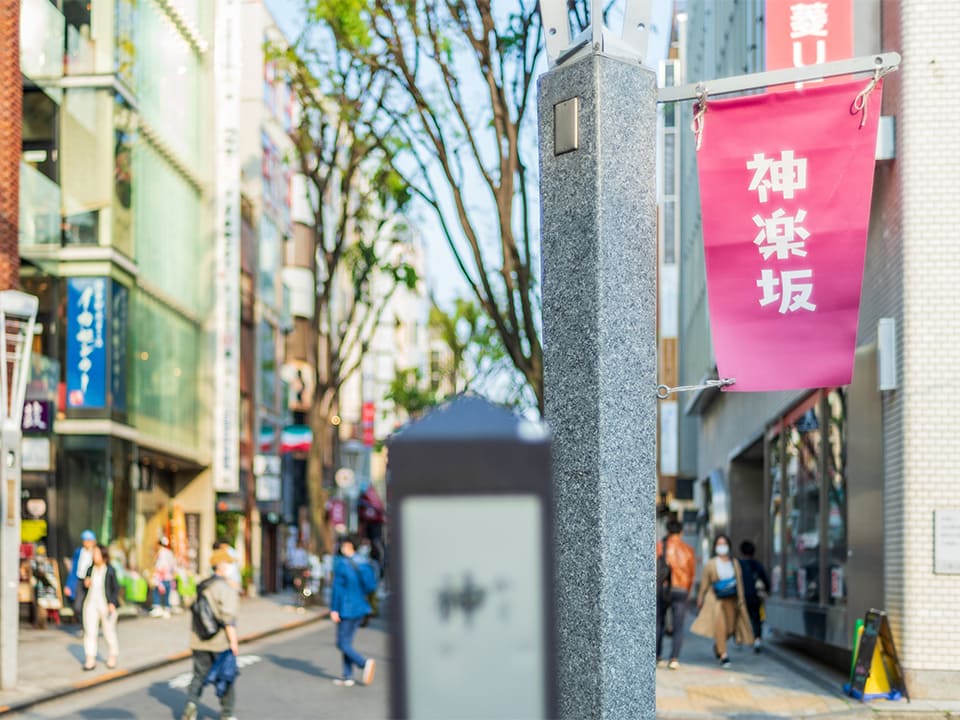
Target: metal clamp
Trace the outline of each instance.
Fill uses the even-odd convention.
[[[658,385],[656,391],[657,399],[664,400],[674,393],[692,391],[713,388],[720,388],[737,383],[735,378],[722,378],[714,380],[707,380],[700,384],[671,387],[664,384]]]

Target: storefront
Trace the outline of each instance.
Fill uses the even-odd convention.
[[[768,624],[773,630],[842,651],[851,650],[854,622],[872,607],[883,608],[882,515],[883,477],[879,434],[880,410],[876,405],[876,393],[864,392],[865,379],[848,387],[816,390],[768,424],[764,442],[766,556],[772,585],[767,604]],[[867,372],[870,364],[861,360],[858,364]]]

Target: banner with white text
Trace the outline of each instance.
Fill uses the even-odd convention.
[[[714,351],[720,378],[736,379],[727,391],[768,391],[844,385],[851,381],[872,189],[882,83],[862,79],[841,84],[709,102],[702,123],[701,146],[697,153],[702,209],[708,296]]]

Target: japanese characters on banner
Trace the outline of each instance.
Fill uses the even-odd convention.
[[[104,277],[74,277],[67,280],[66,392],[68,406],[72,408],[105,408],[107,396],[107,291],[108,279]]]
[[[853,53],[853,0],[767,0],[765,18],[767,58],[766,69],[770,70],[805,66],[850,58]],[[833,84],[836,80],[818,80],[817,83]],[[794,85],[784,85],[776,89],[792,89]],[[796,83],[798,88],[805,83]]]
[[[767,391],[844,385],[851,381],[872,187],[877,126],[880,115],[881,83],[865,96],[865,115],[852,107],[855,100],[871,81],[860,79],[838,85],[815,86],[787,93],[771,93],[708,103],[702,144],[698,157],[708,295],[715,356],[720,377],[736,379],[729,391]]]

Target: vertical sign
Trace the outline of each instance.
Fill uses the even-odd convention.
[[[218,0],[216,7],[215,50],[216,116],[216,205],[217,211],[216,234],[216,345],[215,366],[216,390],[214,420],[215,454],[213,472],[214,489],[219,492],[237,492],[239,488],[239,394],[240,264],[240,164],[239,153],[241,0]]]
[[[820,0],[803,2],[795,0],[766,0],[766,28],[767,70],[800,67],[849,58],[853,52],[853,13],[852,0]],[[833,82],[844,81],[833,78]],[[779,86],[784,90],[790,86]],[[796,83],[799,88],[804,83]]]
[[[107,348],[107,312],[106,299],[107,279],[102,277],[80,277],[67,279],[67,357],[66,380],[67,401],[69,408],[101,409],[106,406]]]
[[[362,405],[361,416],[362,438],[364,446],[373,447],[375,443],[375,404],[372,402],[364,402]]]
[[[112,281],[110,328],[110,391],[113,410],[126,411],[127,336],[129,296],[129,290],[119,282]]]

